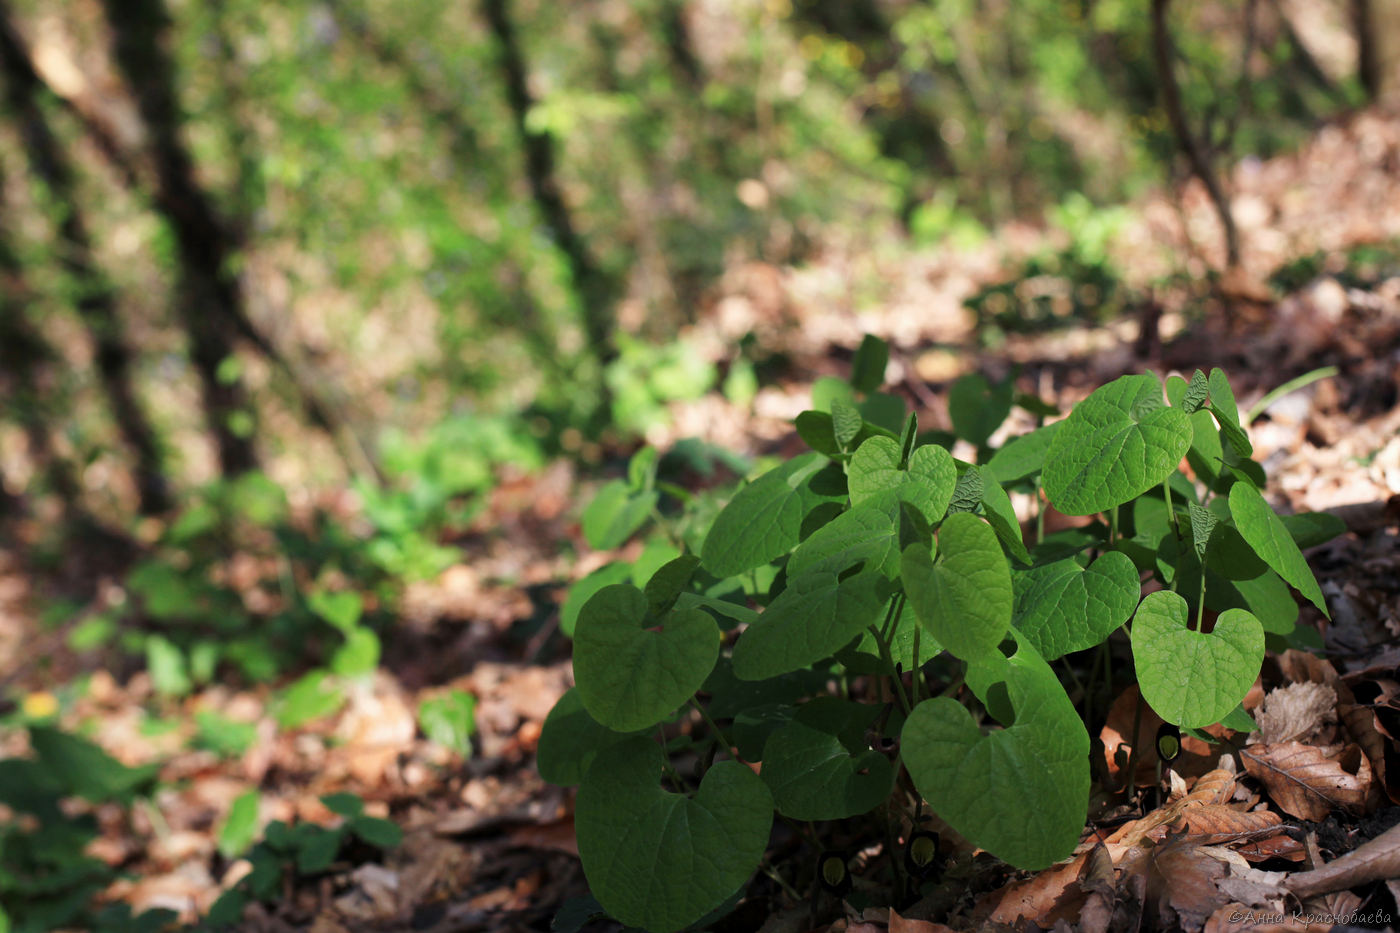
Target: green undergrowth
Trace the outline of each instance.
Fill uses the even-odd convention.
[[[577,683],[551,711],[539,743],[539,772],[552,783],[579,786],[575,824],[585,873],[601,909],[625,924],[664,933],[689,927],[734,905],[763,861],[775,817],[819,841],[840,821],[861,819],[906,836],[933,813],[973,844],[1020,869],[1041,869],[1069,855],[1081,838],[1090,806],[1092,694],[1075,682],[1076,656],[1106,670],[1115,651],[1126,660],[1147,704],[1167,722],[1194,731],[1224,721],[1236,729],[1254,727],[1240,704],[1259,672],[1266,648],[1321,647],[1315,630],[1301,622],[1295,594],[1328,612],[1302,551],[1343,531],[1326,514],[1279,516],[1262,493],[1265,483],[1225,374],[1217,369],[1188,378],[1129,374],[1099,388],[1059,421],[1044,403],[977,376],[965,377],[949,393],[953,434],[921,431],[902,398],[881,391],[888,349],[868,338],[856,355],[850,382],[821,381],[795,427],[811,451],[768,463],[730,495],[695,494],[655,481],[656,452],[643,449],[626,477],[604,488],[584,512],[584,532],[595,547],[613,548],[640,534],[647,538],[639,561],[612,563],[577,584],[563,610]],[[1030,412],[1037,427],[993,446],[992,439],[1016,406]],[[1082,518],[1074,527],[1047,533],[1044,518],[1050,509]],[[1013,501],[1031,502],[1034,513],[1024,528]],[[954,440],[977,452],[970,461],[953,456]]]

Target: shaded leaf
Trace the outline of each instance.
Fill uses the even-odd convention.
[[[818,453],[800,455],[769,471],[739,491],[716,518],[701,548],[701,559],[704,567],[718,577],[732,576],[762,565],[786,554],[799,542],[802,522],[808,512],[824,501],[838,501],[845,496],[815,492],[810,481],[826,462]]]
[[[949,696],[934,698],[917,705],[903,727],[901,750],[915,786],[938,814],[969,841],[1022,869],[1041,869],[1070,854],[1077,843],[1086,817],[1089,786],[1089,738],[1078,714],[1050,667],[1020,638],[1017,652],[1007,660],[998,651],[969,667],[983,668],[977,680],[987,683],[1002,682],[1016,719],[1010,727],[984,735],[967,709]]]
[[[946,518],[938,533],[938,559],[936,564],[928,547],[917,543],[903,552],[902,575],[909,604],[926,630],[944,647],[960,658],[970,661],[995,651],[1011,623],[1014,600],[1010,571],[992,527],[972,514],[962,513]]]
[[[624,923],[666,933],[693,923],[724,902],[754,872],[767,845],[772,819],[773,802],[767,786],[750,769],[732,761],[719,761],[706,772],[694,798],[665,792],[659,785],[663,761],[661,750],[651,741],[639,737],[601,751],[589,769],[578,794],[575,819],[580,857],[592,892],[611,915]]]
[[[616,731],[632,731],[656,724],[692,696],[709,674],[718,655],[720,632],[712,617],[699,609],[677,609],[654,621],[649,615],[645,595],[634,586],[619,583],[600,590],[583,608],[575,634],[574,667],[578,691],[591,717]]]
[[[762,680],[803,668],[834,654],[870,626],[881,623],[885,598],[881,591],[883,578],[872,569],[840,581],[836,572],[815,569],[790,580],[786,589],[739,638],[733,653],[733,668],[736,676],[744,680]]]

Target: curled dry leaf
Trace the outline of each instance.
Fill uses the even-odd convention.
[[[1204,848],[1185,838],[1174,838],[1151,850],[1134,866],[1134,870],[1147,874],[1147,902],[1156,904],[1164,926],[1171,926],[1170,914],[1174,912],[1183,928],[1198,928],[1226,899],[1220,891],[1216,883],[1230,874],[1228,865],[1206,852]]]
[[[1302,682],[1285,685],[1268,692],[1255,716],[1263,743],[1270,744],[1291,741],[1306,741],[1324,726],[1337,720],[1337,693],[1333,687],[1325,683]]]
[[[1033,921],[1037,926],[1046,927],[1052,925],[1058,909],[1073,897],[1076,909],[1081,898],[1076,888],[1087,859],[1087,854],[1080,854],[1069,862],[1046,869],[1023,881],[1007,886],[1002,892],[989,918],[992,923],[1018,925],[1023,918]]]
[[[1117,899],[1115,867],[1106,846],[1098,843],[1089,854],[1079,878],[1079,887],[1087,894],[1080,911],[1080,925],[1084,933],[1106,933],[1111,923]]]
[[[896,910],[891,909],[889,915],[888,933],[954,933],[951,927],[928,921],[902,917]]]
[[[1253,745],[1240,751],[1248,773],[1262,782],[1275,803],[1291,816],[1310,821],[1321,821],[1335,808],[1357,815],[1368,812],[1372,776],[1369,763],[1356,745],[1345,746],[1334,757],[1329,757],[1318,747],[1295,742],[1268,745]]]
[[[1217,769],[1197,779],[1185,795],[1137,820],[1121,826],[1103,842],[1082,846],[1075,858],[1002,890],[988,920],[1013,925],[1026,918],[1045,928],[1061,917],[1073,920],[1093,902],[1097,910],[1107,905],[1111,914],[1111,899],[1093,897],[1111,891],[1112,868],[1127,859],[1135,862],[1161,848],[1146,850],[1140,847],[1148,840],[1177,846],[1187,839],[1193,847],[1239,841],[1250,842],[1275,830],[1282,820],[1278,814],[1266,811],[1242,811],[1225,806],[1235,792],[1236,778],[1229,770]],[[1179,836],[1168,837],[1169,829],[1184,830]]]
[[[1285,833],[1280,833],[1275,835],[1247,841],[1237,847],[1237,851],[1250,862],[1264,862],[1276,858],[1297,862],[1303,862],[1305,855],[1304,843]]]
[[[1381,793],[1387,794],[1392,801],[1400,802],[1400,787],[1395,787],[1397,776],[1391,773],[1388,760],[1396,757],[1393,746],[1379,730],[1377,712],[1367,706],[1354,703],[1338,702],[1338,715],[1347,733],[1363,752],[1376,778],[1370,787],[1371,798],[1368,802],[1368,809],[1373,811],[1380,802]]]
[[[1213,838],[1202,842],[1214,843],[1227,841],[1246,835],[1261,834],[1282,823],[1281,815],[1271,811],[1254,811],[1244,812],[1220,805],[1209,804],[1184,809],[1173,825],[1177,829],[1183,828],[1193,836],[1208,836]]]

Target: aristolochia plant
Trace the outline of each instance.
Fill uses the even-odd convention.
[[[1043,420],[1052,410],[975,376],[958,381],[950,395],[951,421],[982,463],[956,460],[950,435],[921,435],[900,398],[877,392],[887,360],[884,344],[868,338],[859,351],[851,384],[822,380],[796,428],[812,451],[777,464],[740,489],[717,514],[702,499],[656,480],[657,455],[647,450],[584,513],[584,530],[596,546],[618,546],[654,518],[663,492],[686,503],[670,543],[653,542],[634,565],[612,564],[579,583],[563,611],[577,682],[548,717],[539,746],[539,771],[552,783],[580,785],[575,813],[579,851],[596,900],[619,921],[665,933],[695,923],[740,893],[764,856],[775,811],[791,821],[831,821],[874,812],[907,834],[925,803],[969,842],[1023,869],[1040,869],[1072,853],[1085,826],[1090,787],[1090,739],[1084,720],[1050,664],[1067,654],[1097,648],[1124,628],[1142,697],[1163,720],[1191,730],[1220,722],[1252,729],[1239,704],[1259,673],[1266,644],[1305,646],[1316,634],[1300,625],[1291,585],[1326,613],[1322,594],[1300,551],[1342,530],[1328,515],[1277,516],[1261,493],[1263,479],[1223,372],[1166,381],[1150,374],[1125,376],[1095,391],[1069,414],[990,451],[988,441],[1016,404]],[[1008,491],[1072,516],[1102,516],[1071,530],[1037,535],[1028,549]]]

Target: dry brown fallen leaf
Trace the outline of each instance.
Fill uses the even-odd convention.
[[[1113,703],[1101,733],[1106,764],[1110,775],[1116,780],[1121,780],[1133,743],[1134,723],[1139,747],[1135,775],[1136,786],[1152,785],[1158,780],[1157,767],[1159,763],[1155,738],[1164,721],[1141,699],[1138,687],[1134,685],[1124,690]],[[1185,776],[1202,775],[1215,767],[1215,755],[1207,743],[1192,736],[1182,736],[1181,754],[1172,764],[1172,770]],[[1211,726],[1207,732],[1218,737],[1225,737],[1230,731],[1218,726]]]
[[[1299,898],[1347,889],[1372,881],[1400,876],[1400,826],[1396,826],[1322,867],[1311,871],[1294,874],[1284,883]]]
[[[1247,772],[1263,784],[1276,804],[1287,813],[1302,820],[1321,821],[1335,808],[1357,815],[1368,813],[1372,775],[1369,763],[1358,746],[1348,744],[1329,757],[1321,748],[1296,742],[1248,746],[1240,751]]]
[[[1306,742],[1324,726],[1337,720],[1337,691],[1329,684],[1308,681],[1288,684],[1268,691],[1255,715],[1263,744],[1273,744],[1291,741]]]
[[[890,911],[888,929],[889,933],[955,933],[952,928],[945,925],[928,921],[901,917],[897,911],[892,908]]]
[[[1188,792],[1145,816],[1120,827],[1106,839],[1082,847],[1075,858],[1001,890],[988,919],[994,923],[1013,924],[1028,918],[1040,926],[1049,926],[1057,919],[1075,920],[1088,905],[1087,866],[1091,856],[1107,860],[1111,866],[1122,864],[1125,858],[1135,862],[1170,845],[1181,845],[1185,840],[1198,849],[1230,842],[1255,843],[1265,841],[1279,826],[1282,817],[1270,811],[1246,811],[1224,805],[1235,795],[1236,775],[1222,768],[1198,778]],[[1236,855],[1242,866],[1246,859]],[[1178,830],[1177,837],[1167,834]]]

